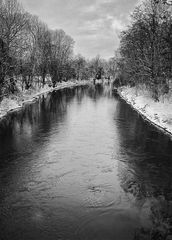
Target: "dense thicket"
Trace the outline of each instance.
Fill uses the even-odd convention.
[[[132,86],[136,85],[145,84],[148,88],[152,90],[154,100],[158,100],[160,95],[170,92],[170,80],[172,77],[172,19],[171,8],[166,0],[147,0],[143,2],[142,1],[141,5],[136,7],[131,17],[132,21],[130,25],[126,30],[121,33],[120,47],[119,52],[120,52],[120,56],[117,61],[119,78],[121,79],[122,84],[129,84]]]

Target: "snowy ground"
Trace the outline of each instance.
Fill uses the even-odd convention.
[[[122,87],[119,89],[119,93],[123,99],[124,99],[135,109],[144,117],[152,123],[161,129],[172,135],[172,94],[164,95],[166,96],[160,97],[160,102],[155,102],[152,98],[151,94],[144,86],[140,86],[141,87],[136,89],[134,86],[133,88],[127,87]]]
[[[59,83],[56,88],[50,87],[47,85],[44,86],[44,87],[37,89],[36,88],[29,90],[21,91],[16,95],[12,95],[9,97],[4,97],[4,98],[0,104],[0,118],[4,117],[7,113],[11,111],[20,109],[26,102],[30,102],[35,100],[37,98],[42,94],[43,94],[56,90],[68,87],[72,87],[82,85],[86,85],[90,82],[86,81],[83,81],[83,80],[81,81],[71,81]]]

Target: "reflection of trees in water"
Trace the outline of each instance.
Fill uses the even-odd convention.
[[[81,104],[83,99],[84,99],[85,93],[88,91],[89,87],[90,86],[79,86],[81,87],[74,88],[74,93],[76,101],[77,99],[77,104],[81,105],[79,104]]]
[[[12,153],[17,152],[23,147],[24,143],[31,146],[33,141],[40,135],[40,132],[50,134],[51,129],[54,124],[58,129],[58,125],[65,121],[66,117],[67,109],[74,100],[77,104],[81,104],[84,97],[91,88],[87,86],[79,87],[68,89],[68,88],[56,91],[40,96],[38,100],[34,103],[30,104],[26,104],[24,108],[18,112],[14,112],[6,116],[0,123],[0,153],[2,157],[2,154],[7,152]]]
[[[56,127],[65,120],[67,109],[68,104],[71,102],[75,95],[77,90],[71,89],[65,89],[55,92],[51,93],[46,96],[41,96],[35,103],[31,104],[27,104],[21,111],[12,113],[8,115],[0,122],[0,153],[2,157],[3,152],[9,152],[13,153],[22,148],[24,144],[29,145],[34,145],[30,143],[32,143],[40,133],[40,131],[45,132],[48,134],[53,124],[56,124]],[[76,95],[81,97],[80,94]]]
[[[98,84],[91,86],[87,89],[86,94],[88,96],[95,101],[96,101],[101,97],[102,97],[103,92],[103,88],[102,84]]]
[[[105,85],[97,83],[98,84],[92,85],[90,85],[85,92],[87,96],[88,96],[95,101],[99,100],[101,98],[103,97],[101,96],[112,97],[112,90],[111,86],[107,84],[108,85]]]
[[[152,226],[148,228],[143,227],[137,230],[134,239],[157,239],[166,239],[171,234],[172,226],[172,156],[172,141],[166,136],[148,124],[145,124],[141,117],[123,102],[119,102],[117,110],[118,119],[121,119],[117,123],[119,131],[120,140],[123,154],[124,163],[121,163],[119,167],[119,177],[121,182],[121,186],[127,194],[131,194],[133,196],[135,203],[141,209],[143,208],[145,203],[149,204],[149,212]]]

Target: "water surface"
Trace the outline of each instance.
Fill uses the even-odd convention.
[[[71,89],[65,89],[42,96],[34,104],[26,105],[24,109],[17,113],[13,113],[0,122],[0,239],[9,240],[79,240],[114,240],[159,239],[171,234],[172,216],[172,142],[169,138],[147,123],[123,101],[113,94],[109,86],[96,85],[96,86],[79,87]]]

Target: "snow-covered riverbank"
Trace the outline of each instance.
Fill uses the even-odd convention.
[[[121,97],[128,103],[136,110],[147,120],[160,129],[164,131],[172,136],[172,96],[169,94],[162,97],[161,97],[159,102],[155,102],[151,97],[151,93],[142,87],[139,89],[127,87],[120,87],[118,91]]]
[[[57,87],[54,88],[47,85],[44,86],[44,87],[37,89],[33,89],[24,91],[20,91],[17,95],[12,95],[9,97],[4,97],[4,98],[0,104],[0,118],[4,117],[7,114],[12,111],[15,111],[21,108],[25,103],[34,101],[37,98],[41,95],[56,90],[64,88],[77,86],[90,84],[89,83],[89,81],[85,81],[81,80],[83,81],[70,81],[66,82],[58,83]]]

